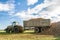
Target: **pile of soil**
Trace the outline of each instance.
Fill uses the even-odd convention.
[[[52,23],[50,27],[51,28],[46,29],[43,33],[42,31],[42,34],[53,35],[60,35],[60,22],[55,22],[57,23]]]

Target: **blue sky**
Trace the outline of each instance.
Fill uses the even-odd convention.
[[[55,22],[60,21],[60,4],[59,6],[60,2],[59,4],[60,1],[58,0],[59,1],[55,0],[0,0],[0,29],[5,29],[9,24],[10,26],[13,21],[18,21],[20,24],[21,25],[23,26],[23,22],[24,20],[28,20],[32,18],[44,18],[51,19],[51,22]],[[56,21],[56,19],[57,19],[57,20]]]
[[[10,5],[11,4],[15,5],[13,6],[15,7],[10,10],[6,9],[8,10],[5,11],[6,8],[1,10],[0,11],[0,29],[2,29],[6,28],[9,24],[10,26],[13,21],[17,21],[21,24],[19,25],[23,25],[23,20],[20,18],[16,16],[15,17],[11,17],[14,15],[9,15],[9,11],[11,11],[11,10],[15,12],[11,14],[14,14],[18,12],[20,12],[24,10],[26,11],[28,8],[28,7],[32,8],[38,4],[39,4],[43,1],[41,0],[42,1],[38,0],[41,1],[36,3],[36,4],[28,6],[27,4],[27,0],[0,0],[0,4],[3,4],[0,6],[2,6],[6,4]],[[0,8],[1,9],[3,7]]]

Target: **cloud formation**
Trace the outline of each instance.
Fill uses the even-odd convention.
[[[51,19],[51,22],[56,22],[60,21],[60,15],[59,17],[60,13],[60,0],[44,0],[44,2],[38,5],[31,9],[29,7],[27,11],[18,12],[14,15],[17,16],[23,19],[23,20],[27,20],[33,18],[42,18]],[[32,6],[32,3],[31,4]]]
[[[10,0],[5,3],[6,4],[0,3],[0,11],[3,11],[12,12],[13,9],[14,11],[14,0]]]
[[[37,2],[39,1],[37,0],[27,0],[27,5],[33,5]]]

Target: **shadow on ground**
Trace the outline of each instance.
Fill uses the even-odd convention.
[[[54,40],[60,40],[60,35],[54,35],[54,36],[56,39]]]
[[[7,33],[4,31],[0,31],[0,35],[5,35],[16,34],[36,34],[33,32],[25,32],[25,31],[22,33]]]
[[[15,34],[17,33],[12,33],[0,32],[0,35],[6,35]]]

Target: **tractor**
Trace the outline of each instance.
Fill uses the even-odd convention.
[[[16,22],[15,21],[11,24],[13,25],[10,25],[5,29],[6,33],[22,33],[24,31],[23,27]]]

